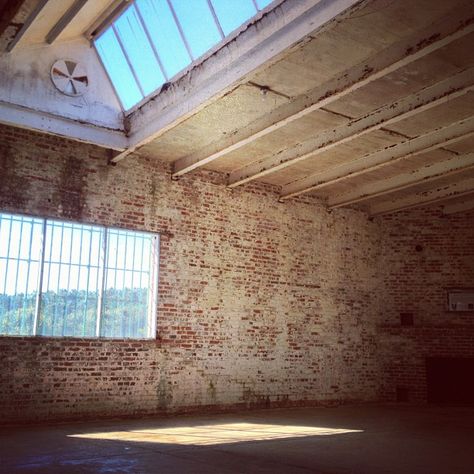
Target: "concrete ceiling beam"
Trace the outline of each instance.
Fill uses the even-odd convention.
[[[0,0],[0,37],[10,25],[16,15],[20,9],[25,0]]]
[[[474,210],[474,193],[465,196],[463,200],[459,202],[449,203],[445,204],[443,208],[443,213],[447,215],[455,214]]]
[[[442,128],[436,129],[413,139],[410,139],[396,145],[387,147],[354,160],[346,162],[317,174],[311,175],[282,187],[280,201],[306,193],[329,187],[357,177],[406,160],[412,157],[446,146],[464,139],[472,135],[474,131],[474,116]]]
[[[427,191],[421,191],[396,199],[384,201],[380,203],[372,205],[369,210],[369,214],[374,217],[393,213],[412,208],[436,204],[451,199],[468,195],[474,193],[474,176],[466,179],[447,184],[438,185]]]
[[[395,71],[440,49],[469,34],[474,32],[474,7],[471,3],[470,9],[473,17],[467,21],[465,11],[454,11],[440,22],[434,24],[420,32],[400,41],[374,56],[349,69],[323,84],[281,106],[271,113],[232,133],[225,140],[218,140],[206,147],[194,153],[176,160],[173,165],[173,177],[177,177],[206,165],[261,138],[334,102],[359,89]]]
[[[0,123],[27,129],[39,131],[52,134],[79,141],[84,143],[88,143],[120,152],[126,149],[128,143],[127,138],[124,132],[118,130],[114,130],[81,122],[42,111],[38,111],[25,107],[1,101],[0,102]]]
[[[7,49],[8,52],[11,52],[21,40],[27,32],[33,23],[39,15],[48,2],[48,0],[39,0],[36,6],[20,29],[16,34],[13,39],[8,46]]]
[[[367,5],[371,0],[282,0],[276,7],[264,14],[260,20],[250,25],[235,38],[198,65],[189,73],[175,83],[164,89],[128,116],[127,127],[130,131],[130,149],[113,160],[117,162],[138,147],[145,145],[181,123],[249,79],[251,75],[275,62],[310,35],[317,34],[331,27],[336,19],[340,20]]]
[[[84,7],[88,0],[76,0],[72,5],[46,35],[46,43],[52,44],[76,16],[83,7]]]
[[[281,151],[275,155],[229,174],[228,185],[231,188],[235,187],[284,169],[297,163],[320,154],[342,144],[381,128],[416,115],[466,94],[474,89],[474,68],[468,68],[448,78],[396,101],[385,105],[364,116],[351,120],[340,126],[322,133],[316,137],[303,142],[295,146]]]
[[[466,153],[468,154],[459,155],[444,161],[431,163],[420,168],[416,169],[374,182],[359,186],[354,191],[328,199],[328,208],[332,209],[351,205],[387,195],[396,192],[404,190],[417,185],[434,181],[440,178],[458,174],[468,171],[474,170],[474,153]]]

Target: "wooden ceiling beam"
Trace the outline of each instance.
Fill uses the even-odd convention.
[[[393,165],[410,158],[451,144],[467,138],[474,133],[474,116],[470,118],[456,122],[448,126],[436,129],[413,139],[407,140],[394,146],[390,145],[382,149],[364,156],[294,182],[282,187],[280,202],[304,193],[313,192],[380,169],[384,167]]]
[[[356,190],[346,194],[337,196],[329,199],[327,208],[332,209],[352,205],[368,200],[381,197],[392,193],[404,190],[417,185],[431,182],[440,178],[458,174],[467,171],[474,170],[474,152],[456,156],[447,160],[435,162],[417,169],[402,173],[392,177],[383,179],[357,187]]]
[[[389,214],[412,208],[423,206],[436,204],[447,200],[468,195],[474,193],[474,176],[461,181],[457,181],[453,183],[439,185],[427,191],[421,191],[396,199],[384,201],[380,203],[371,206],[369,213],[372,217]]]
[[[229,174],[228,186],[232,188],[284,169],[297,163],[320,154],[342,144],[381,128],[416,115],[454,99],[462,96],[474,89],[474,68],[468,68],[450,77],[396,101],[385,105],[364,116],[349,121],[345,124],[318,134],[315,138],[310,139],[290,148],[283,150],[275,155]]]
[[[228,138],[214,142],[208,146],[194,153],[176,160],[173,165],[173,177],[178,177],[193,170],[206,165],[263,137],[330,104],[386,75],[391,73],[442,48],[474,31],[474,7],[471,3],[469,8],[473,18],[466,18],[466,13],[464,9],[454,11],[441,21],[397,43],[371,58],[341,73],[336,77],[281,106],[271,113],[232,133]]]

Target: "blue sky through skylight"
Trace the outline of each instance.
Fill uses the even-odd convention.
[[[129,109],[156,90],[224,39],[228,35],[257,14],[261,10],[270,4],[273,0],[136,0],[94,41],[97,51],[125,110]]]

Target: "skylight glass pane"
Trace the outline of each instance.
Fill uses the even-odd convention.
[[[257,5],[259,9],[260,10],[264,9],[267,6],[271,3],[272,3],[273,0],[256,0]]]
[[[98,52],[115,88],[125,110],[129,109],[143,98],[125,58],[118,42],[111,27],[103,33],[99,38],[94,41]]]
[[[166,81],[160,69],[156,58],[136,11],[133,6],[125,11],[118,19],[115,23],[115,28],[131,64],[140,83],[145,96],[153,92]]]
[[[252,0],[211,0],[220,24],[225,35],[227,35],[236,29],[257,13],[254,4]]]
[[[168,77],[172,77],[184,69],[191,63],[191,59],[187,51],[176,24],[170,9],[166,0],[137,0],[136,5],[141,14],[162,64]]]
[[[194,0],[191,2],[188,0],[171,0],[172,4],[194,57],[196,58],[202,55],[222,40],[220,34],[206,0]]]

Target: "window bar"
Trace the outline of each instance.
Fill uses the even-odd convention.
[[[252,2],[256,10],[256,12],[259,12],[260,10],[259,8],[256,0],[252,0]]]
[[[0,213],[0,237],[2,234],[1,230],[3,223],[3,217]],[[0,331],[4,326],[4,325],[3,321],[1,322],[0,323]],[[3,308],[3,305],[1,306],[0,307],[0,312]],[[0,257],[0,261],[3,260],[3,257]],[[5,281],[6,279],[6,273],[5,275]]]
[[[136,303],[134,283],[135,277],[135,261],[136,247],[137,237],[134,233],[133,238],[133,249],[132,253],[131,284],[131,298],[132,306]],[[135,323],[137,315],[135,312],[133,315],[134,316],[129,318],[130,323],[129,324],[129,333],[136,336],[136,332]]]
[[[147,337],[155,337],[156,333],[156,311],[158,299],[159,269],[159,254],[160,250],[159,245],[160,243],[159,236],[151,236],[151,253],[149,273],[150,277],[149,294],[148,324],[148,332]]]
[[[160,57],[152,39],[148,28],[144,20],[139,8],[138,4],[132,2],[132,7],[134,8],[138,18],[147,37],[149,43],[151,47],[160,69],[163,75],[168,82],[169,78],[163,65]]]
[[[59,289],[60,285],[60,281],[62,266],[63,248],[64,226],[64,222],[61,222],[61,232],[60,243],[59,247],[60,251],[58,262],[58,270],[56,290],[57,295],[54,307],[53,319],[52,324],[52,335],[54,336],[59,303],[60,301],[60,293]],[[54,228],[54,223],[53,226]]]
[[[32,247],[33,233],[35,222],[34,220],[31,220],[30,235],[29,243],[28,258],[27,268],[26,275],[26,284],[25,293],[23,301],[22,315],[21,317],[22,323],[21,332],[24,333],[24,327],[25,309],[28,303],[28,294],[29,284],[30,270],[32,258]]]
[[[122,274],[123,274],[122,281],[122,298],[124,298],[126,286],[126,268],[128,248],[128,232],[126,232],[125,235],[125,241],[124,260]],[[125,337],[126,331],[125,332],[126,326],[125,315],[124,313],[122,314],[121,329],[122,337]],[[118,298],[117,300],[117,306],[123,305],[125,301],[118,301]]]
[[[103,299],[105,284],[105,273],[106,267],[107,249],[107,245],[108,235],[107,228],[103,228],[102,235],[102,258],[100,261],[99,278],[99,290],[97,307],[96,330],[96,337],[100,337],[103,305]]]
[[[77,305],[80,292],[81,271],[82,267],[81,263],[82,263],[83,240],[84,227],[82,224],[80,227],[80,243],[79,248],[78,271],[77,276],[76,295],[74,305],[74,318],[78,317]],[[79,320],[78,323],[79,325]]]
[[[194,57],[191,50],[190,46],[186,38],[183,30],[176,13],[172,4],[172,0],[166,0],[174,19],[179,32],[183,42],[190,57],[191,61],[194,61]]]
[[[89,289],[90,279],[91,265],[92,243],[93,230],[91,229],[90,233],[89,250],[88,260],[88,264],[87,269],[88,267],[86,282],[86,291],[84,307],[83,324],[83,335],[85,335],[86,331],[87,319],[88,303]],[[99,275],[97,275],[98,279]],[[81,262],[82,264],[82,259]]]
[[[49,294],[51,277],[52,259],[53,239],[54,231],[54,227],[52,223],[51,224],[51,235],[49,251],[49,261],[48,270],[47,281],[46,290]],[[51,295],[48,295],[48,302],[51,303],[52,299],[50,301]],[[46,228],[45,235],[45,240],[46,238],[47,230],[47,226]],[[46,259],[46,254],[44,258]]]
[[[141,234],[140,239],[141,246],[140,259],[140,266],[138,284],[140,290],[138,293],[139,302],[139,306],[143,305],[142,291],[143,287],[143,254],[145,250],[145,236]],[[137,333],[138,331],[138,325],[135,326],[137,326],[135,330]]]
[[[144,234],[141,238],[142,242],[141,256],[140,267],[140,289],[144,288],[143,287],[143,276],[144,272],[143,270],[144,254],[145,244],[147,243],[145,239],[145,238]],[[142,297],[140,303],[143,304]],[[140,295],[141,297],[141,293],[140,291]]]
[[[207,3],[213,17],[215,23],[219,31],[221,38],[221,40],[225,38],[225,35],[222,28],[212,3],[211,0],[207,0]]]
[[[7,279],[8,274],[8,270],[10,258],[11,238],[12,229],[13,223],[13,216],[10,216],[10,221],[9,232],[7,250],[6,256],[5,279],[4,283],[3,294],[6,294],[8,277]],[[8,309],[10,312],[10,307]]]
[[[122,52],[130,69],[139,89],[142,96],[143,99],[145,96],[143,89],[135,70],[125,49],[122,41],[120,37],[114,24],[112,24],[112,29],[121,49]]]
[[[42,282],[43,278],[44,268],[45,248],[46,242],[46,232],[47,222],[45,218],[42,223],[41,242],[39,261],[38,277],[35,310],[33,326],[33,335],[37,335],[38,326],[40,309],[41,309]],[[48,286],[49,284],[49,277],[48,279]]]
[[[121,105],[122,109],[125,110],[125,106],[115,85],[111,78],[111,77],[108,72],[107,72],[106,76],[114,92],[117,99]],[[96,55],[97,58],[101,65],[103,70],[107,71],[107,70],[100,54],[99,53],[98,49],[97,49],[95,41],[93,41],[93,47],[95,51]]]
[[[15,312],[18,318],[20,317],[20,313],[18,293],[18,284],[20,269],[21,245],[22,244],[24,220],[22,216],[20,219],[20,231],[18,239],[18,249],[16,261],[16,266],[15,283],[14,292],[16,305]],[[23,327],[23,322],[21,319],[19,322],[19,329]]]
[[[64,306],[63,314],[62,329],[62,336],[64,336],[66,327],[67,312],[69,305],[70,280],[71,273],[72,263],[72,249],[73,245],[74,227],[75,226],[71,225],[71,234],[69,250],[70,251],[69,256],[68,268],[67,285],[67,294]]]
[[[116,249],[114,267],[114,289],[115,295],[114,294],[115,305],[116,310],[118,307],[118,297],[116,289],[117,287],[118,262],[119,237],[119,233],[117,230],[116,237]],[[111,318],[112,324],[113,325],[115,331],[116,322],[113,318]]]

